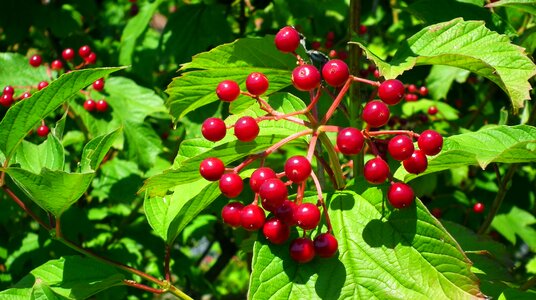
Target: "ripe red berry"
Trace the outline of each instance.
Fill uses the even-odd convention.
[[[201,131],[202,131],[203,138],[204,137],[208,140],[214,142],[219,141],[225,137],[226,133],[226,126],[223,120],[219,118],[214,118],[213,116],[212,118],[208,118],[203,122]]]
[[[407,92],[410,93],[416,93],[418,91],[416,85],[414,84],[409,84],[407,87]]]
[[[36,131],[36,132],[38,136],[43,137],[47,136],[50,130],[49,130],[48,126],[44,125],[40,125]]]
[[[75,55],[75,53],[73,49],[71,48],[67,48],[62,51],[62,57],[67,61],[69,61],[73,59]]]
[[[388,178],[390,170],[388,165],[381,157],[377,156],[366,163],[364,167],[364,176],[366,180],[370,183],[376,184],[380,184],[384,182]]]
[[[225,80],[221,82],[220,82],[217,87],[216,89],[216,93],[219,99],[226,102],[231,102],[235,100],[240,94],[240,88],[238,84],[234,81],[232,80]]]
[[[429,107],[428,110],[428,114],[431,115],[436,115],[438,112],[438,108],[434,105],[433,105]]]
[[[484,212],[485,208],[484,204],[480,202],[478,202],[474,204],[473,208],[473,212],[479,214]]]
[[[362,35],[366,34],[368,30],[367,26],[364,25],[360,25],[358,31],[359,34]]]
[[[26,92],[22,94],[21,99],[21,100],[24,99],[28,98],[32,95],[31,94],[30,92]]]
[[[318,50],[321,46],[321,42],[317,41],[313,41],[311,44],[311,48],[314,50]]]
[[[103,90],[104,86],[104,80],[105,79],[101,78],[97,80],[92,84],[92,85],[95,90],[99,91]]]
[[[39,82],[37,87],[39,91],[40,90],[41,90],[48,86],[50,84],[46,81],[42,81],[40,82]]]
[[[83,106],[86,111],[91,112],[95,110],[96,108],[96,102],[92,99],[88,99],[84,102]]]
[[[292,75],[292,81],[294,86],[299,90],[304,91],[308,91],[312,90],[316,88],[320,85],[321,77],[320,73],[317,68],[311,65],[306,64],[297,67],[293,70]]]
[[[8,95],[13,95],[15,91],[13,87],[8,85],[9,86],[4,87],[3,92],[3,94]]]
[[[337,57],[337,51],[333,49],[331,50],[330,50],[328,54],[329,58],[333,58],[332,59]]]
[[[334,40],[335,38],[335,33],[333,31],[329,31],[326,35],[326,39],[329,40]]]
[[[425,154],[430,156],[438,154],[441,150],[443,145],[443,137],[437,132],[433,130],[424,130],[420,135],[417,142],[420,150],[424,152]]]
[[[395,160],[402,161],[410,158],[415,149],[412,140],[409,136],[405,135],[397,135],[390,140],[388,144],[388,150],[390,154]]]
[[[274,211],[287,199],[288,193],[286,186],[280,179],[276,178],[266,179],[259,189],[259,195],[262,201],[262,205],[266,210],[270,211]]]
[[[280,31],[276,35],[274,40],[276,47],[279,51],[287,53],[296,51],[300,43],[300,35],[297,30],[290,26],[287,26],[279,30]]]
[[[294,226],[296,225],[296,221],[294,219],[294,211],[296,207],[296,204],[292,201],[288,200],[285,200],[274,212],[275,216],[279,219],[284,223],[290,226]]]
[[[259,229],[263,227],[265,220],[265,214],[263,209],[258,206],[254,204],[249,204],[242,209],[241,214],[241,224],[243,228],[249,231],[254,231]]]
[[[260,167],[252,173],[252,174],[249,181],[250,186],[253,192],[258,193],[261,186],[266,180],[274,178],[277,178],[277,173],[270,168],[266,167]]]
[[[310,261],[314,258],[315,254],[315,248],[312,241],[309,238],[304,237],[300,238],[297,238],[291,242],[289,249],[290,255],[293,260],[299,263],[306,263]]]
[[[257,96],[262,94],[265,93],[269,86],[269,82],[267,78],[263,73],[258,72],[254,72],[250,74],[249,75],[246,80],[246,87],[249,93],[250,93]]]
[[[51,65],[51,69],[55,70],[59,70],[63,69],[63,62],[62,64],[61,60],[57,59],[53,61],[52,61]]]
[[[248,142],[254,140],[258,136],[260,129],[257,122],[254,118],[249,116],[246,116],[239,119],[236,123],[234,127],[234,133],[238,140],[244,142]]]
[[[293,156],[286,161],[284,168],[285,174],[288,179],[295,183],[300,183],[306,180],[310,176],[312,169],[311,165],[309,161],[306,157],[302,156]]]
[[[290,227],[277,218],[274,217],[269,219],[264,223],[263,230],[264,235],[271,243],[276,244],[281,244],[285,242],[289,238],[290,234]]]
[[[108,110],[108,105],[107,101],[103,100],[98,100],[96,103],[96,110],[100,112],[104,112]]]
[[[355,128],[349,127],[343,129],[338,133],[337,137],[336,144],[340,152],[345,155],[353,155],[358,154],[362,150],[364,143],[364,137],[361,131]]]
[[[415,94],[406,94],[405,96],[405,100],[409,102],[413,102],[418,100],[418,96]]]
[[[299,227],[306,230],[314,229],[318,224],[320,220],[320,215],[321,217],[320,211],[317,206],[311,203],[302,203],[301,205],[297,205],[294,211],[294,216],[293,214],[294,219]]]
[[[86,58],[90,55],[91,51],[91,50],[90,46],[86,45],[83,46],[78,49],[78,53],[82,58]]]
[[[326,40],[324,44],[325,48],[327,49],[331,49],[333,46],[334,42],[331,40]]]
[[[403,83],[400,81],[395,79],[391,79],[385,81],[381,83],[378,89],[378,94],[381,100],[390,105],[394,105],[400,102],[404,97],[405,89]]]
[[[338,57],[339,59],[344,61],[345,60],[348,58],[348,52],[344,51],[338,51]]]
[[[224,164],[220,159],[212,157],[203,160],[200,165],[199,171],[202,177],[210,181],[215,181],[219,180],[224,173],[225,169],[225,165]]]
[[[411,205],[414,199],[414,193],[412,189],[409,185],[399,182],[390,184],[392,185],[389,188],[387,197],[389,202],[393,207],[401,209]]]
[[[388,106],[383,102],[378,100],[369,101],[365,106],[363,110],[362,117],[365,122],[371,127],[375,128],[380,127],[384,125],[388,122],[390,116],[390,112]]]
[[[422,85],[419,89],[419,94],[424,97],[428,95],[428,91],[429,92],[427,87],[423,86]]]
[[[377,70],[374,70],[373,74],[374,78],[380,78],[381,75],[379,69],[375,69]]]
[[[316,255],[321,256],[319,257],[327,258],[331,257],[337,252],[338,248],[338,242],[337,240],[332,234],[328,233],[323,233],[319,235],[313,240]]]
[[[0,105],[4,106],[5,107],[10,107],[13,102],[13,96],[9,94],[2,94],[2,96],[0,98]]]
[[[245,206],[241,203],[237,202],[231,202],[224,206],[221,212],[221,215],[223,222],[233,227],[239,227],[241,224],[241,212],[244,207]]]
[[[237,197],[242,192],[243,188],[243,182],[241,178],[238,174],[232,173],[228,173],[222,175],[219,181],[219,188],[220,190],[226,197],[231,198]]]
[[[322,71],[322,76],[327,83],[332,86],[337,87],[342,85],[348,80],[349,76],[349,69],[346,63],[339,59],[334,59],[329,61],[323,66]]]
[[[96,53],[92,52],[86,57],[84,57],[84,61],[88,64],[94,64],[96,61],[97,57]]]
[[[419,174],[425,171],[428,165],[427,157],[426,156],[424,152],[420,150],[416,150],[412,153],[411,157],[403,161],[403,163],[404,169],[410,173],[415,174]]]
[[[441,218],[442,214],[442,210],[441,209],[436,207],[431,210],[431,214],[438,219]]]
[[[42,57],[39,55],[34,55],[30,57],[29,62],[31,66],[35,67],[39,67],[41,65],[42,61]]]

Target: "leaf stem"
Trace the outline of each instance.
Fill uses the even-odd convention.
[[[352,77],[349,77],[345,83],[340,90],[337,96],[331,105],[323,118],[320,123],[320,124],[325,125],[329,120],[339,105],[346,93],[350,87],[350,86],[353,81]]]
[[[519,288],[521,291],[525,291],[532,287],[536,285],[536,276],[533,276]]]
[[[311,177],[313,180],[317,191],[318,199],[318,203],[322,206],[326,223],[326,225],[328,228],[328,232],[332,234],[332,227],[330,219],[327,208],[324,201],[323,196],[322,189],[319,181],[314,171],[311,172]]]
[[[164,266],[165,278],[170,284],[171,282],[170,261],[171,248],[169,244],[166,244],[165,249]]]

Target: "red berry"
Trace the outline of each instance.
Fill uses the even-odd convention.
[[[412,189],[409,185],[403,183],[398,182],[392,183],[389,188],[387,197],[389,202],[393,207],[401,209],[411,205],[414,199],[414,193]]]
[[[284,168],[285,174],[288,179],[295,183],[300,183],[306,180],[310,176],[312,169],[311,165],[309,161],[306,157],[302,156],[293,156],[286,161]]]
[[[434,105],[433,105],[429,107],[428,110],[428,114],[431,115],[436,115],[438,112],[438,108]]]
[[[403,83],[400,81],[395,79],[391,79],[385,81],[381,83],[378,89],[378,94],[381,100],[390,105],[394,105],[400,102],[404,97],[405,89]]]
[[[358,31],[359,34],[362,35],[366,34],[368,30],[367,26],[364,25],[360,25]]]
[[[40,82],[39,82],[37,87],[39,91],[40,90],[41,90],[48,86],[50,84],[46,81],[42,81]]]
[[[397,135],[390,140],[388,144],[388,150],[390,154],[395,160],[402,161],[407,159],[411,157],[411,156],[414,151],[414,147],[412,139],[406,135]]]
[[[306,64],[297,67],[293,70],[292,75],[292,81],[294,86],[299,90],[304,91],[308,91],[312,90],[316,88],[320,85],[321,77],[320,73],[317,68],[311,65]]]
[[[416,150],[412,153],[411,157],[403,161],[403,165],[406,171],[413,174],[419,174],[425,171],[428,165],[427,157],[426,156],[424,152],[420,150]]]
[[[230,102],[234,101],[240,94],[240,88],[238,84],[234,81],[230,80],[225,80],[221,82],[220,82],[217,87],[216,89],[216,93],[219,99],[223,101]]]
[[[315,254],[315,248],[312,241],[309,238],[304,237],[300,238],[297,238],[291,242],[289,249],[290,254],[291,258],[299,263],[306,263],[310,261],[314,258]]]
[[[321,46],[321,42],[317,41],[313,41],[311,44],[311,48],[314,50],[318,50]]]
[[[348,58],[348,52],[344,51],[339,51],[338,53],[338,57],[339,59],[344,61],[345,60]]]
[[[32,95],[31,94],[30,92],[26,92],[22,94],[21,99],[21,100],[24,99],[28,98]]]
[[[373,74],[374,78],[380,78],[381,75],[379,70],[377,69],[375,70],[374,70]]]
[[[252,174],[249,181],[250,186],[253,192],[258,193],[261,186],[266,180],[274,178],[277,178],[277,173],[270,168],[266,167],[260,167],[252,173]]]
[[[83,106],[86,111],[91,112],[95,110],[96,108],[96,102],[92,99],[88,99],[84,102]]]
[[[371,127],[375,128],[380,127],[384,125],[388,122],[390,115],[389,109],[387,105],[383,102],[378,100],[369,101],[365,106],[363,110],[362,117],[365,122]]]
[[[73,49],[71,48],[67,48],[62,51],[62,57],[67,61],[69,61],[73,59],[75,55],[75,53]]]
[[[53,61],[52,60],[51,67],[54,70],[59,70],[63,69],[63,64],[61,60],[57,59]]]
[[[249,93],[250,93],[257,96],[262,94],[265,93],[269,86],[269,82],[266,76],[262,73],[256,72],[250,73],[246,80],[246,87]]]
[[[86,45],[83,46],[78,49],[78,53],[82,58],[86,58],[92,53],[91,50],[90,46]]]
[[[331,40],[326,40],[324,45],[326,49],[331,49],[333,46],[334,42]]]
[[[326,35],[326,39],[329,40],[334,40],[335,38],[335,33],[332,31],[328,32]]]
[[[353,155],[358,154],[362,150],[364,143],[364,137],[361,131],[355,128],[349,127],[343,129],[338,133],[337,137],[336,144],[340,152],[345,155]]]
[[[3,94],[8,95],[13,95],[15,91],[13,87],[8,85],[9,86],[6,86],[3,90]]]
[[[474,204],[473,209],[474,213],[475,213],[479,214],[484,212],[485,208],[484,204],[480,202],[478,202]]]
[[[102,99],[96,102],[96,110],[100,112],[104,112],[108,110],[108,105],[107,101],[106,101]]]
[[[332,50],[329,51],[328,56],[333,59],[334,58],[338,57],[337,56],[337,51],[332,49]]]
[[[105,79],[101,78],[97,80],[92,84],[92,85],[95,90],[99,91],[103,90],[104,86],[104,80]]]
[[[415,94],[406,94],[405,96],[405,100],[409,102],[413,102],[418,100],[418,96]]]
[[[441,218],[442,214],[442,210],[439,208],[434,208],[431,210],[431,214],[438,219]]]
[[[40,125],[36,131],[36,132],[38,136],[43,137],[47,136],[50,130],[49,130],[48,126],[44,125]]]
[[[328,258],[331,257],[337,252],[338,248],[338,242],[337,240],[332,234],[328,233],[322,233],[315,238],[313,242],[314,243],[315,253],[319,256],[324,258]]]
[[[280,179],[276,178],[266,179],[259,189],[259,195],[262,201],[262,205],[265,209],[269,211],[273,211],[277,209],[287,199],[288,193],[286,186]]]
[[[296,221],[294,219],[294,211],[296,207],[296,205],[293,201],[287,200],[285,200],[274,212],[275,216],[281,220],[284,223],[290,226],[294,226],[296,225]]]
[[[13,102],[13,96],[9,94],[2,94],[2,96],[0,98],[0,105],[4,106],[5,107],[10,107]]]
[[[424,97],[428,95],[428,91],[429,92],[427,87],[423,86],[422,85],[419,89],[419,94]]]
[[[381,157],[377,156],[366,163],[364,167],[364,176],[366,180],[370,183],[376,184],[380,184],[384,182],[388,178],[390,170],[388,165]]]
[[[241,203],[237,202],[231,202],[224,206],[221,212],[221,215],[223,222],[233,227],[239,227],[241,224],[241,212],[244,207],[245,206]]]
[[[35,67],[39,67],[41,65],[42,61],[42,57],[39,55],[34,55],[30,57],[29,62],[31,66]]]
[[[279,30],[280,31],[276,35],[274,40],[276,47],[279,51],[287,53],[288,52],[295,52],[298,47],[300,43],[300,35],[297,30],[290,26],[287,26]]]
[[[425,153],[425,154],[430,156],[438,154],[441,150],[443,145],[443,137],[437,132],[433,130],[426,130],[421,133],[418,139],[418,143],[419,149]]]
[[[254,140],[258,136],[260,129],[257,122],[254,118],[249,116],[246,116],[239,119],[236,123],[234,127],[234,134],[240,141],[244,142],[248,142]]]
[[[290,234],[290,227],[277,218],[274,217],[269,219],[264,223],[263,230],[264,235],[271,243],[276,244],[281,244],[285,242],[289,238]]]
[[[418,91],[416,85],[414,84],[409,84],[407,88],[407,92],[410,93],[416,93]]]
[[[346,63],[339,59],[334,59],[329,61],[323,66],[322,71],[322,76],[327,83],[332,86],[337,87],[342,85],[348,80],[349,76],[349,69]]]
[[[241,224],[243,228],[249,231],[254,231],[259,229],[263,227],[265,220],[265,214],[263,209],[258,206],[254,204],[249,204],[242,209],[241,214]]]
[[[320,220],[320,215],[321,217],[320,211],[317,206],[311,203],[302,203],[301,205],[297,205],[294,211],[294,216],[293,214],[294,219],[299,227],[306,230],[314,229],[318,224]]]
[[[88,64],[93,64],[95,63],[97,58],[96,53],[92,52],[86,57],[84,57],[84,61]]]
[[[210,181],[215,181],[219,180],[224,173],[225,169],[225,165],[224,164],[220,159],[212,157],[203,160],[200,165],[199,171],[202,177]]]
[[[213,117],[205,120],[202,125],[202,129],[201,129],[203,137],[204,137],[208,140],[214,142],[219,141],[225,137],[226,133],[226,126],[223,120],[219,118],[215,118]]]
[[[219,181],[219,188],[220,190],[226,197],[231,198],[237,197],[242,192],[243,188],[243,182],[241,178],[238,174],[232,173],[228,173],[222,175]]]

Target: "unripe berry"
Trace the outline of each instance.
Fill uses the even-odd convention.
[[[274,40],[276,47],[279,51],[287,53],[296,51],[300,43],[300,35],[297,30],[290,26],[287,26],[279,30],[280,31],[276,35]]]
[[[361,131],[355,128],[349,127],[343,129],[338,133],[337,137],[336,144],[340,152],[345,155],[353,155],[358,154],[362,150],[364,143],[364,137]]]
[[[320,73],[317,68],[311,65],[306,64],[297,67],[293,70],[292,75],[292,81],[294,86],[299,90],[304,91],[308,91],[312,90],[316,88],[320,85],[321,77]]]
[[[246,82],[246,87],[249,93],[250,93],[257,96],[262,94],[265,93],[269,86],[269,82],[266,76],[263,74],[259,72],[253,72],[247,77]]]
[[[204,136],[207,140],[215,142],[219,141],[225,137],[226,133],[226,126],[223,120],[219,118],[208,118],[203,122],[201,131],[202,131],[203,138]]]
[[[311,165],[309,161],[306,157],[302,156],[293,156],[286,161],[284,168],[286,177],[290,180],[295,183],[300,183],[306,180],[310,176],[312,169]]]
[[[326,258],[332,257],[337,251],[338,249],[338,242],[337,240],[332,234],[328,233],[322,233],[315,238],[313,242],[314,244],[316,256],[317,255],[321,257]]]
[[[232,173],[228,173],[222,175],[219,181],[219,188],[222,193],[223,194],[227,197],[230,198],[234,198],[238,196],[242,192],[243,188],[243,182],[241,178],[238,174]]]
[[[249,116],[246,116],[239,119],[236,123],[234,127],[234,133],[238,140],[244,142],[248,142],[254,140],[258,136],[260,129],[257,122],[254,118]]]
[[[277,218],[274,217],[269,219],[264,223],[263,230],[264,235],[271,243],[276,244],[281,244],[285,242],[289,238],[290,234],[290,227]]]
[[[412,140],[409,136],[405,135],[397,135],[390,140],[388,144],[388,150],[390,154],[395,160],[402,161],[410,158],[415,149]]]
[[[376,184],[380,184],[384,182],[388,178],[390,170],[388,165],[382,158],[378,156],[370,160],[365,164],[364,169],[364,176],[366,180],[370,183]]]
[[[241,212],[244,207],[245,206],[241,203],[237,202],[231,202],[224,206],[221,212],[221,215],[223,222],[233,227],[237,227],[241,226]]]
[[[301,205],[297,205],[294,211],[294,219],[299,227],[306,230],[315,229],[318,224],[320,220],[320,215],[321,217],[320,211],[317,206],[311,203],[302,203]]]
[[[219,99],[226,102],[231,102],[235,100],[240,94],[240,90],[239,86],[235,81],[231,80],[225,80],[221,82],[220,82],[217,87],[216,89],[216,93]]]
[[[277,178],[277,173],[270,168],[266,167],[261,167],[254,171],[251,176],[249,182],[251,188],[253,192],[258,193],[261,186],[266,180],[274,178]]]
[[[420,135],[417,142],[420,150],[424,152],[425,154],[430,156],[438,154],[441,150],[443,145],[443,137],[437,132],[433,130],[424,130]]]
[[[415,174],[419,174],[425,171],[428,165],[427,157],[426,156],[423,151],[419,150],[415,150],[412,154],[411,157],[403,161],[403,163],[404,169],[410,173]]]
[[[342,85],[348,80],[349,76],[349,69],[347,65],[344,61],[338,59],[334,59],[329,61],[323,66],[322,71],[322,76],[327,83],[332,86],[337,87]]]
[[[200,165],[199,171],[202,177],[210,181],[215,181],[219,180],[224,173],[225,169],[225,165],[224,164],[220,159],[212,157],[203,160]]]
[[[391,79],[385,81],[381,83],[378,89],[378,94],[381,100],[386,103],[390,105],[394,105],[400,102],[404,97],[405,89],[403,83],[400,81],[395,79]]]
[[[314,258],[315,254],[315,249],[312,241],[308,238],[303,237],[301,238],[297,238],[291,242],[289,249],[290,255],[293,260],[299,263],[306,263],[310,261]]]
[[[375,128],[380,127],[384,125],[388,122],[390,115],[389,109],[385,103],[381,101],[377,100],[369,101],[365,106],[363,110],[362,117],[365,122],[371,127]]]
[[[389,188],[387,197],[389,202],[393,207],[401,209],[409,206],[413,202],[415,197],[412,189],[409,185],[399,182],[390,184],[392,185]]]
[[[265,214],[263,209],[258,206],[254,204],[250,204],[246,206],[241,210],[241,224],[243,228],[249,231],[254,231],[259,229],[263,227],[265,220]]]

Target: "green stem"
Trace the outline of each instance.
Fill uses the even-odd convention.
[[[345,185],[345,181],[342,172],[342,170],[339,159],[334,147],[329,138],[324,132],[319,132],[318,137],[323,146],[323,149],[327,152],[329,160],[329,164],[333,172],[334,177],[335,181],[334,184],[336,189],[343,189]]]

